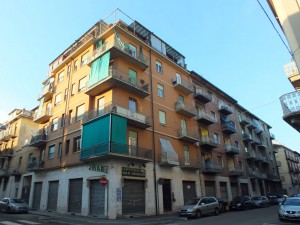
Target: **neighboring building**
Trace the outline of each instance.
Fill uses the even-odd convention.
[[[297,194],[300,193],[300,162],[299,164],[300,155],[298,152],[291,150],[283,145],[276,141],[275,142],[274,140],[273,145],[277,152],[275,156],[276,156],[277,166],[278,166],[282,184],[282,186],[284,193],[290,196],[293,194]]]
[[[125,22],[120,20],[109,23],[101,20],[92,27],[50,64],[48,76],[43,83],[44,89],[38,98],[40,106],[35,109],[33,121],[39,125],[39,131],[30,139],[30,150],[23,150],[32,153],[28,166],[27,173],[22,175],[22,187],[27,187],[30,208],[54,211],[62,213],[79,213],[83,215],[94,215],[112,219],[122,216],[137,214],[148,215],[176,212],[189,198],[199,195],[214,195],[229,200],[238,195],[259,195],[282,190],[275,162],[274,151],[271,141],[270,126],[238,104],[237,101],[193,71],[187,70],[184,56],[136,21]],[[116,11],[111,16],[114,18]]]

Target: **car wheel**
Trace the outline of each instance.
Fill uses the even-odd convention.
[[[214,215],[215,214],[217,216],[218,216],[220,212],[219,208],[216,208],[215,211]]]
[[[197,211],[196,212],[196,216],[197,218],[201,218],[202,216],[201,211],[199,210]]]

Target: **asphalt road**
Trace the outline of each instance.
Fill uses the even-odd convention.
[[[267,208],[244,211],[229,212],[223,213],[218,216],[206,216],[199,219],[187,219],[183,217],[179,217],[175,214],[171,215],[156,216],[146,217],[111,220],[87,217],[80,216],[60,215],[47,215],[47,216],[32,214],[10,214],[0,213],[0,225],[32,225],[43,224],[47,225],[49,224],[80,225],[130,225],[160,225],[164,224],[173,225],[197,225],[201,224],[208,225],[282,225],[299,224],[299,222],[279,222],[277,214],[278,206],[272,206]]]

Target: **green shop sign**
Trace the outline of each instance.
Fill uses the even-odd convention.
[[[122,167],[122,175],[125,176],[143,177],[147,176],[146,175],[146,173],[145,169],[131,168],[126,167]]]
[[[89,168],[89,170],[94,171],[106,173],[108,173],[108,166],[104,166],[95,164],[91,164]]]

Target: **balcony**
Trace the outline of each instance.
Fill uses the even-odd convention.
[[[261,156],[262,160],[262,163],[265,164],[270,164],[270,159],[266,156]]]
[[[254,160],[257,161],[263,161],[263,157],[260,153],[256,153],[255,156],[256,156]]]
[[[221,126],[222,132],[230,135],[231,134],[232,134],[236,133],[235,123],[231,121],[228,121],[221,124]]]
[[[250,169],[249,167],[249,177],[256,178],[261,178],[259,170],[255,169]]]
[[[118,87],[138,96],[142,98],[149,96],[149,84],[144,82],[146,81],[145,80],[130,76],[128,73],[120,70],[116,67],[109,67],[108,74],[108,76],[94,84],[88,87],[87,88],[86,94],[91,96],[95,96],[100,94],[101,93],[105,92],[105,91],[114,87]]]
[[[249,125],[248,123],[247,128],[252,130],[256,128],[256,125],[254,121],[253,120],[249,120]]]
[[[246,153],[246,159],[251,160],[253,160],[257,157],[256,156],[255,152],[251,151],[247,152]]]
[[[231,107],[231,106],[228,105],[224,103],[220,103],[219,102],[218,107],[219,112],[225,115],[229,115],[233,113],[233,111]]]
[[[204,103],[207,103],[212,101],[212,95],[205,91],[201,88],[196,88],[198,89],[194,90],[193,97],[194,95],[194,98]]]
[[[271,140],[275,140],[275,135],[272,133],[270,133],[270,138]]]
[[[115,143],[107,142],[102,144],[98,145],[85,149],[80,152],[80,159],[83,161],[93,161],[101,159],[111,159],[116,158],[124,160],[125,159],[135,160],[141,162],[149,162],[153,161],[153,153],[152,149],[148,149],[140,147],[130,145],[126,145]]]
[[[20,171],[19,167],[18,169],[12,169],[10,173],[10,175],[17,177],[20,177],[22,174]]]
[[[36,112],[33,119],[34,122],[39,124],[43,124],[49,121],[52,115],[52,110],[50,109],[44,109],[40,112],[36,111]]]
[[[242,176],[243,174],[242,168],[238,167],[232,167],[234,168],[229,168],[228,175],[228,176],[233,177]]]
[[[217,148],[218,146],[218,144],[214,139],[207,136],[203,136],[199,138],[201,139],[200,140],[199,145],[204,148],[208,150],[210,150],[214,148]]]
[[[240,150],[238,146],[236,146],[229,144],[225,144],[224,147],[225,153],[227,153],[229,155],[235,155],[240,153]]]
[[[266,149],[267,148],[267,144],[265,140],[261,140],[259,144],[258,143],[258,147],[262,149]]]
[[[40,94],[39,92],[38,99],[39,101],[42,98],[44,98],[44,102],[46,102],[52,99],[54,92],[54,84],[52,83],[48,83],[50,84],[45,85],[42,91],[41,92]]]
[[[14,138],[18,136],[13,132],[10,130],[1,131],[3,132],[1,139],[0,137],[0,140],[6,142],[10,140],[12,138]]]
[[[90,67],[93,61],[94,61],[103,55],[108,52],[110,52],[110,58],[112,59],[117,58],[121,58],[126,61],[144,71],[145,70],[149,67],[149,59],[147,58],[142,54],[135,51],[133,51],[129,48],[129,44],[122,41],[119,39],[115,38],[103,44],[95,50],[89,58],[87,63]]]
[[[47,136],[44,131],[40,131],[42,132],[38,132],[40,133],[34,136],[32,136],[30,143],[31,146],[39,147],[47,145],[46,144]]]
[[[9,171],[6,167],[5,169],[0,169],[0,178],[5,177],[9,177],[10,176]]]
[[[197,121],[208,126],[217,122],[217,119],[213,116],[212,115],[202,111],[200,112],[198,112],[197,117]]]
[[[178,101],[178,102],[175,103],[175,111],[180,114],[188,117],[191,118],[197,115],[197,111],[195,107],[186,103]]]
[[[92,110],[85,114],[83,119],[83,123],[86,123],[92,120],[107,114],[112,113],[118,115],[127,119],[127,124],[133,126],[140,128],[145,129],[151,126],[151,121],[150,116],[141,113],[137,111],[132,110],[122,106],[115,103],[110,102],[110,103],[105,104],[101,109],[97,110],[96,109]]]
[[[242,113],[239,117],[239,121],[241,125],[245,125],[244,126],[249,124],[250,122],[249,118],[243,114]]]
[[[242,136],[243,140],[244,141],[248,143],[251,143],[253,139],[252,140],[252,135],[251,134],[243,133],[243,138]]]
[[[259,138],[255,136],[252,136],[253,140],[252,138],[252,144],[255,145],[259,145],[261,142]]]
[[[278,148],[274,147],[273,146],[273,151],[274,153],[278,153]]]
[[[33,113],[33,112],[28,110],[22,109],[14,109],[16,110],[12,110],[14,111],[10,113],[9,118],[7,122],[7,123],[11,123],[10,124],[14,121],[22,117],[32,119]]]
[[[224,167],[216,163],[211,161],[212,160],[205,160],[205,162],[203,164],[202,169],[202,173],[204,174],[208,174],[212,175],[214,174],[221,173],[224,168]]]
[[[300,86],[300,75],[296,64],[295,61],[293,61],[289,62],[290,63],[284,65],[285,72],[288,78],[292,84],[295,88],[296,89],[298,90]]]
[[[188,95],[192,94],[194,92],[193,89],[192,85],[189,81],[184,79],[180,77],[177,77],[177,76],[172,79],[173,87],[178,90]]]
[[[182,169],[194,170],[198,170],[200,168],[199,161],[197,159],[193,158],[189,158],[181,157],[179,161],[179,165],[181,168]]]
[[[34,160],[36,161],[29,162],[27,169],[29,171],[36,171],[43,170],[44,168],[44,161],[40,160]]]
[[[186,129],[181,128],[177,130],[178,139],[184,141],[192,143],[195,143],[199,141],[199,135],[197,131],[194,131]]]
[[[5,158],[11,158],[13,155],[13,149],[9,148],[8,150],[8,148],[2,151],[0,151],[0,158],[4,159]]]

